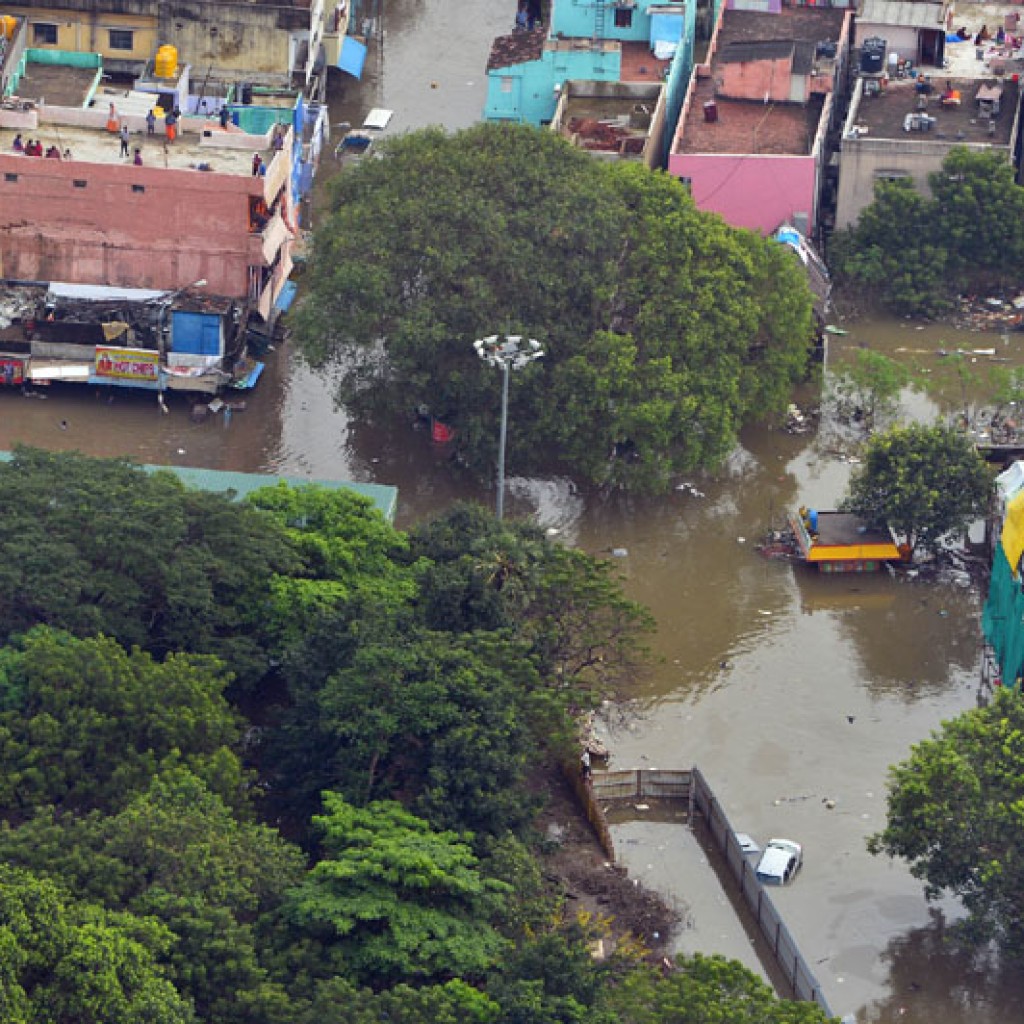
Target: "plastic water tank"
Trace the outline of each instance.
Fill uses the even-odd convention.
[[[154,71],[156,76],[160,78],[171,78],[176,75],[178,63],[178,53],[176,47],[166,44],[158,47],[154,63]]]
[[[861,52],[860,61],[860,69],[861,73],[870,75],[883,73],[887,41],[878,37],[870,37],[864,41]]]
[[[704,122],[712,123],[717,122],[718,118],[717,103],[713,100],[708,100],[703,105]]]
[[[0,15],[0,34],[10,40],[13,36],[17,25],[17,18],[9,15]]]

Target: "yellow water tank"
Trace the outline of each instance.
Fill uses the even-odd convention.
[[[172,78],[176,75],[178,63],[178,55],[176,47],[166,44],[159,47],[156,54],[154,65],[155,75],[160,78]]]
[[[17,18],[9,15],[0,15],[0,33],[8,39],[12,38],[17,26]]]

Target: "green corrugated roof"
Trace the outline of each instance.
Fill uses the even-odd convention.
[[[220,493],[231,491],[241,498],[260,488],[282,482],[294,487],[313,484],[329,488],[343,488],[351,490],[369,499],[389,522],[393,522],[397,504],[398,491],[395,486],[335,480],[309,479],[270,474],[231,472],[192,467],[144,464],[140,467],[149,472],[167,470],[177,475],[185,485],[197,489]],[[0,451],[0,461],[10,461],[13,453]]]
[[[175,473],[186,485],[198,489],[217,492],[233,491],[241,498],[260,488],[282,482],[294,487],[313,484],[329,488],[344,488],[354,491],[371,500],[389,522],[393,520],[397,504],[397,488],[389,485],[368,484],[345,481],[300,478],[280,475],[223,471],[192,467],[148,465],[142,467],[149,472],[168,470]]]

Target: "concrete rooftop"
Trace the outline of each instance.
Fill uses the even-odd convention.
[[[1009,144],[1019,97],[1019,84],[1010,80],[1002,81],[1001,111],[995,119],[995,135],[989,135],[989,119],[979,117],[977,98],[978,90],[991,84],[990,80],[966,79],[948,79],[942,72],[929,76],[934,89],[929,98],[926,113],[937,119],[930,132],[904,132],[903,125],[906,114],[917,111],[917,96],[913,80],[890,81],[879,95],[860,99],[854,124],[868,128],[867,137],[916,141],[949,140],[1005,146]],[[939,98],[948,81],[961,95],[960,107],[943,107]]]
[[[49,65],[28,61],[26,70],[19,83],[17,93],[18,97],[24,100],[32,100],[39,104],[77,108],[83,107],[96,76],[96,68],[81,68],[59,65]]]
[[[816,7],[783,7],[780,13],[774,14],[750,11],[727,10],[722,20],[718,35],[717,45],[720,50],[731,43],[782,40],[806,41],[815,43],[825,40],[838,40],[847,10]]]
[[[643,41],[622,41],[621,48],[620,81],[633,83],[638,82],[661,83],[671,63],[668,59],[660,60],[655,57],[649,44]]]
[[[1020,50],[1014,51],[1006,47],[996,47],[994,38],[1006,15],[1016,13],[1021,15],[1020,25],[1016,35],[1024,35],[1024,9],[1019,4],[1003,3],[957,3],[954,10],[951,32],[955,33],[960,27],[966,27],[972,38],[961,42],[945,41],[945,67],[941,73],[954,78],[975,78],[988,76],[991,72],[991,61],[1004,62],[1008,75],[1024,71],[1024,62]],[[977,55],[977,47],[973,40],[984,25],[993,38],[981,45],[983,55],[980,60]]]
[[[143,166],[173,169],[197,169],[198,163],[208,163],[213,171],[224,174],[251,175],[253,149],[232,149],[216,147],[210,143],[220,131],[219,125],[211,126],[212,138],[205,140],[207,145],[200,145],[201,135],[193,131],[180,133],[174,143],[168,144],[158,121],[157,133],[150,137],[144,132],[131,133],[129,145],[133,155],[136,147],[142,149]],[[69,147],[74,161],[88,163],[131,164],[133,157],[121,158],[118,136],[101,129],[84,128],[44,123],[36,131],[20,130],[23,141],[39,139],[45,149],[55,143],[62,152]],[[19,130],[0,128],[0,152],[11,153],[13,141]],[[264,160],[268,165],[274,154],[268,149],[260,149]],[[46,158],[23,157],[28,160]]]
[[[674,153],[806,155],[810,153],[819,124],[824,103],[823,96],[812,96],[807,104],[779,103],[766,105],[760,101],[729,99],[716,95],[715,81],[722,57],[733,45],[776,41],[817,43],[826,40],[838,40],[846,13],[845,9],[784,7],[779,14],[731,10],[725,12],[717,34],[716,49],[711,62],[711,77],[696,78],[686,123],[677,136]],[[708,123],[704,118],[704,104],[711,100],[717,104],[718,121]]]
[[[735,100],[716,97],[714,79],[698,79],[684,133],[674,149],[676,153],[703,154],[772,154],[805,155],[810,153],[819,124],[825,98],[817,94],[805,105],[793,103],[765,104],[759,101]],[[704,103],[713,99],[717,108],[717,122],[704,121]]]

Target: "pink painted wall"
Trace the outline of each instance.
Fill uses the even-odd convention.
[[[249,196],[263,193],[265,178],[128,165],[55,160],[0,154],[0,277],[172,289],[206,278],[210,293],[241,298],[247,294],[249,265],[264,265],[262,238],[249,233]],[[74,180],[87,182],[84,188],[75,187]],[[134,191],[132,185],[144,187],[145,192]]]
[[[690,179],[691,194],[698,208],[718,213],[731,225],[771,233],[796,212],[806,213],[812,220],[809,229],[814,230],[815,164],[813,156],[766,156],[726,154],[672,154],[669,158],[669,174]]]
[[[715,70],[721,78],[721,84],[717,90],[718,94],[730,98],[763,101],[767,95],[772,102],[786,102],[790,100],[792,65],[792,57],[778,59],[722,63]]]

